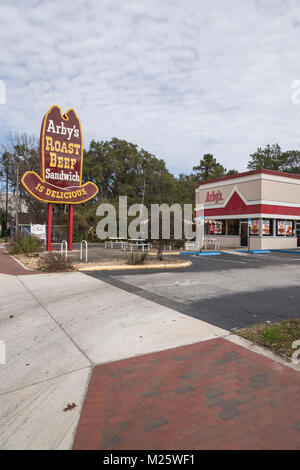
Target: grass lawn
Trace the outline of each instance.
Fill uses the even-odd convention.
[[[276,323],[266,323],[253,326],[249,328],[238,331],[236,334],[242,337],[266,347],[279,355],[285,359],[290,359],[293,353],[296,349],[292,349],[292,343],[297,340],[300,340],[300,318],[298,319],[288,320]]]

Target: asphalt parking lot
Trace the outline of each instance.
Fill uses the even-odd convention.
[[[190,316],[229,330],[239,329],[268,321],[273,322],[300,316],[300,291],[299,287],[300,275],[300,252],[294,253],[271,252],[264,254],[251,254],[243,253],[237,254],[223,253],[217,256],[205,256],[181,255],[194,263],[192,267],[180,269],[151,270],[100,272],[102,271],[86,272],[90,275],[130,292]]]

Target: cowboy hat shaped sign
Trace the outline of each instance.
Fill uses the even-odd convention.
[[[52,106],[43,119],[40,141],[40,176],[36,173],[32,171],[28,171],[21,177],[21,183],[26,190],[34,197],[40,201],[48,203],[79,204],[87,201],[92,198],[97,194],[98,190],[97,186],[91,182],[82,183],[83,153],[82,132],[80,122],[74,110],[70,108],[63,116],[60,108],[57,106]]]

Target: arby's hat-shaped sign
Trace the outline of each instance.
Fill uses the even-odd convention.
[[[63,116],[61,110],[58,106],[52,106],[44,117],[41,130],[40,143],[40,175],[32,171],[28,171],[22,176],[21,181],[22,186],[34,197],[43,202],[49,203],[72,204],[79,204],[87,201],[95,196],[98,191],[98,187],[92,182],[82,183],[83,155],[83,143],[81,126],[80,121],[73,109],[69,109]]]

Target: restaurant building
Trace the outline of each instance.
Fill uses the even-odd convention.
[[[297,221],[300,226],[300,175],[296,175],[268,170],[255,170],[198,183],[196,187],[196,205],[204,205],[205,231],[205,238],[216,238],[221,247],[229,247],[234,248],[247,247],[250,239],[250,249],[293,249],[297,247]],[[200,218],[201,210],[196,211],[196,220]]]

